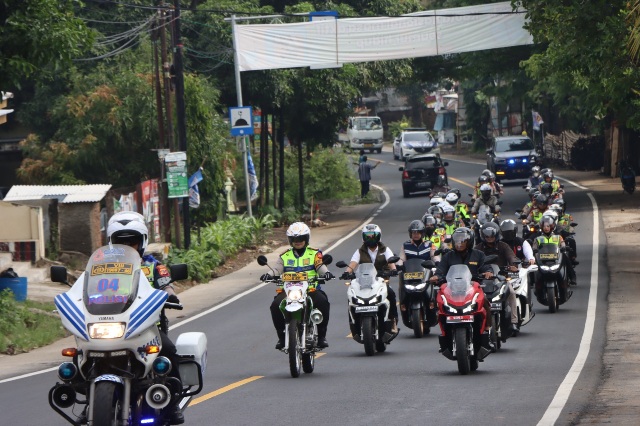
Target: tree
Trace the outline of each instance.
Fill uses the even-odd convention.
[[[1,0],[0,5],[0,74],[6,87],[20,87],[22,80],[36,77],[40,78],[52,76],[54,72],[59,71],[70,65],[72,60],[80,55],[92,45],[94,33],[88,29],[82,20],[74,16],[74,8],[80,5],[80,1],[70,0]]]

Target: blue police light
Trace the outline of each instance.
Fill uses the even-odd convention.
[[[529,161],[525,158],[523,158],[522,161],[523,163],[527,163]]]
[[[155,373],[159,375],[166,375],[171,371],[172,365],[169,359],[163,356],[161,356],[156,358],[153,362],[152,366]]]
[[[140,420],[141,424],[150,424],[154,423],[154,419],[152,418],[145,418]]]
[[[509,159],[508,162],[508,164],[515,164],[515,160],[513,159]]]
[[[64,362],[59,366],[58,371],[58,375],[61,380],[66,381],[73,379],[77,373],[77,367],[71,362]]]

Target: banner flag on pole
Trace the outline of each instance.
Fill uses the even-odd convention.
[[[250,194],[250,200],[252,201],[258,198],[258,180],[255,169],[253,161],[249,150],[247,148],[247,168],[249,176]]]
[[[541,116],[538,112],[532,110],[533,128],[533,130],[538,131],[540,131],[540,125],[544,123],[544,122]]]
[[[188,180],[189,192],[189,206],[192,208],[198,208],[200,204],[200,196],[198,187],[198,183],[202,181],[203,177],[201,169],[200,169],[192,175]]]

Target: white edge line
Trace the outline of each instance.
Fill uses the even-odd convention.
[[[226,306],[247,295],[271,283],[263,283],[249,289],[209,309],[173,325],[168,330],[173,330],[188,323],[196,320]],[[371,185],[380,190],[383,194],[385,198],[385,202],[377,209],[375,213],[347,235],[339,240],[326,250],[327,253],[335,249],[346,240],[362,229],[362,227],[371,222],[376,215],[390,203],[390,195],[381,187],[377,185]],[[46,369],[37,371],[18,376],[0,380],[0,384],[26,378],[37,375],[56,371],[59,367],[53,367]]]
[[[598,263],[599,235],[600,231],[599,226],[599,212],[597,207],[597,203],[591,192],[586,194],[591,200],[593,208],[594,236],[592,244],[592,257],[590,290],[587,313],[585,320],[585,325],[578,353],[572,365],[540,421],[538,422],[538,426],[554,425],[560,415],[581,372],[588,357],[593,335],[597,304],[598,282]]]

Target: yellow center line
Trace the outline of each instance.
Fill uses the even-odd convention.
[[[190,402],[189,407],[190,407],[220,395],[226,392],[259,379],[263,378],[265,376],[253,376],[231,384],[212,392],[202,396],[194,399]]]
[[[465,182],[449,176],[448,179],[456,182],[471,188],[475,188],[475,186],[467,183]]]

